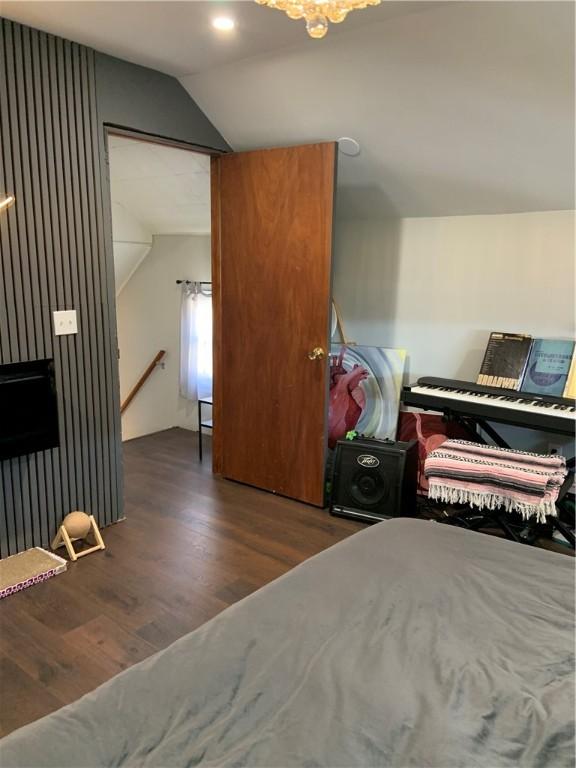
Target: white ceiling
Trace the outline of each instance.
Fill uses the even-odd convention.
[[[125,0],[41,0],[34,2],[15,0],[0,0],[0,13],[8,18],[89,46],[106,53],[177,76],[181,76],[213,68],[292,45],[311,47],[319,43],[308,38],[303,23],[291,21],[282,12],[259,7],[251,0],[187,0],[183,2]],[[348,30],[438,4],[430,0],[403,2],[384,0],[381,6],[353,14],[341,25],[332,26],[329,35],[335,37]],[[213,17],[230,15],[236,20],[236,29],[231,33],[218,32],[210,26]]]
[[[209,156],[175,148],[111,135],[109,142],[109,151],[111,194],[113,204],[121,207],[153,234],[205,234],[210,232],[210,160]]]
[[[339,215],[353,217],[432,216],[568,209],[574,208],[574,4],[565,2],[454,2],[426,11],[393,18],[322,40],[320,44],[281,50],[182,78],[182,83],[227,140],[237,150],[351,136],[359,141],[362,153],[356,158],[341,157],[339,168]]]
[[[120,292],[149,253],[154,235],[173,234],[206,234],[210,232],[210,160],[207,156],[171,147],[114,136],[109,136],[109,157],[116,292]]]
[[[308,38],[301,22],[290,21],[281,13],[246,2],[37,2],[0,2],[3,15],[90,45],[102,51],[176,75],[235,150],[353,136],[363,147],[358,158],[340,157],[338,200],[341,217],[425,216],[565,209],[574,207],[574,2],[538,1],[384,2],[377,8],[354,13],[319,42]],[[230,10],[240,23],[232,39],[218,34],[208,25],[211,15]]]

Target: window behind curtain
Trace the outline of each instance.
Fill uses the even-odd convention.
[[[185,287],[182,294],[181,339],[180,393],[184,398],[195,400],[212,395],[212,300],[211,296],[198,291],[197,286],[192,284]]]

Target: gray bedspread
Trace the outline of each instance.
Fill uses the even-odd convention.
[[[430,522],[394,519],[369,528],[308,561],[151,658],[127,670],[77,702],[6,737],[0,744],[1,766],[128,766],[399,766],[436,767],[565,766],[574,765],[574,564],[571,558]]]

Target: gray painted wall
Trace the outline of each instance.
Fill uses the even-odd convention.
[[[101,526],[117,520],[121,513],[118,432],[114,410],[115,348],[107,318],[108,297],[103,245],[104,235],[97,127],[94,52],[77,45],[1,20],[0,63],[1,174],[0,187],[15,193],[17,204],[2,215],[0,226],[2,305],[0,312],[0,359],[2,363],[53,357],[55,361],[61,444],[59,448],[1,462],[0,523],[0,546],[2,557],[35,545],[47,545],[63,515],[78,508],[94,514]],[[53,337],[52,311],[75,308],[78,312],[79,334]]]
[[[145,67],[139,66],[96,51],[96,75],[98,112],[100,121],[113,126],[133,129],[145,133],[221,151],[228,151],[229,147],[219,133],[177,80],[170,76]]]
[[[16,193],[17,203],[0,217],[0,363],[15,362],[54,356],[57,381],[61,440],[61,448],[0,462],[0,557],[37,545],[47,546],[63,516],[74,508],[93,513],[102,526],[122,517],[122,481],[115,307],[108,183],[103,122],[182,141],[226,149],[225,142],[176,81],[166,76],[101,55],[85,47],[0,19],[0,189]],[[76,308],[80,332],[73,336],[53,337],[52,310]]]

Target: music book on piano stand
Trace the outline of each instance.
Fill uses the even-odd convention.
[[[566,383],[563,395],[563,398],[576,399],[576,351],[574,352],[572,360]]]
[[[542,339],[538,338],[533,341],[524,376],[520,389],[523,392],[559,397],[563,396],[574,351],[574,341],[562,339]]]
[[[491,332],[479,374],[477,378],[477,384],[514,390],[518,390],[525,371],[533,338],[529,335],[500,332]]]

